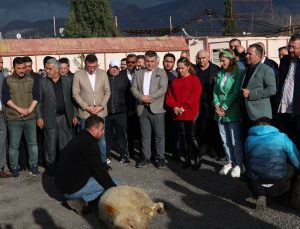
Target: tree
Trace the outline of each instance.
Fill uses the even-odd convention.
[[[232,5],[232,0],[224,0],[225,13],[224,18],[224,35],[235,35],[238,31],[237,24],[236,26],[236,21],[233,16]]]
[[[65,27],[65,36],[75,38],[98,37],[108,37],[115,36],[115,31],[113,19],[112,12],[110,4],[110,0],[72,0],[68,16],[66,20]]]

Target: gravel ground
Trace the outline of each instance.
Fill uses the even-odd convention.
[[[300,212],[290,208],[281,200],[273,200],[268,202],[269,208],[263,212],[256,212],[255,207],[255,201],[244,183],[238,180],[218,175],[216,171],[220,169],[222,164],[204,156],[203,164],[200,171],[182,170],[178,164],[170,160],[166,167],[158,170],[151,165],[145,168],[137,169],[134,165],[126,166],[122,165],[114,159],[111,164],[112,168],[111,175],[120,178],[122,184],[137,186],[142,188],[155,200],[163,201],[166,206],[166,214],[156,216],[150,223],[150,228],[159,229],[168,228],[172,229],[227,228],[269,228],[300,228]],[[83,217],[66,208],[62,203],[63,197],[56,191],[53,178],[43,175],[34,178],[26,172],[21,172],[21,179],[0,179],[0,229],[70,229],[93,228],[106,228],[98,219],[96,209],[91,213]]]

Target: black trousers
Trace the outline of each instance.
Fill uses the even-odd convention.
[[[182,153],[186,160],[190,160],[191,157],[196,160],[198,160],[196,159],[202,155],[199,155],[200,151],[199,150],[199,143],[197,135],[197,117],[193,120],[176,121],[177,134],[179,145],[179,149],[181,154]]]
[[[288,173],[287,177],[283,179],[271,181],[253,180],[246,178],[246,182],[248,186],[252,193],[256,196],[273,196],[271,197],[279,196],[289,191],[291,187],[292,180],[294,175],[294,169],[293,167],[289,165],[287,169],[287,173]],[[273,186],[269,187],[265,187],[261,185],[263,184],[273,184]]]
[[[277,119],[280,131],[281,131],[287,134],[288,136],[294,143],[297,147],[299,150],[300,148],[300,115],[286,114],[278,114],[277,117]]]
[[[106,117],[106,126],[105,131],[106,129],[106,134],[107,152],[110,152],[111,149],[114,148],[118,150],[122,158],[127,157],[128,157],[128,151],[127,130],[127,115],[124,111],[124,113],[110,114]]]
[[[177,142],[177,137],[175,121],[173,120],[172,113],[173,113],[172,110],[167,110],[167,112],[165,114],[165,132],[166,148],[166,152],[170,153],[174,156],[177,156],[178,154]]]

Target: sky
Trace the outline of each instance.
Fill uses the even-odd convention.
[[[56,16],[58,18],[64,18],[68,13],[69,6],[68,5],[68,0],[1,0],[0,11],[1,18],[0,23],[0,27],[1,27],[15,20],[24,20],[32,22],[39,20],[48,19],[52,18],[52,16]],[[175,0],[150,0],[152,1],[144,0],[112,0],[112,4],[118,5],[118,3],[122,4],[126,3],[127,4],[135,4],[141,8],[149,7],[163,3],[167,3]]]

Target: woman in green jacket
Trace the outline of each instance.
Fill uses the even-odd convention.
[[[236,178],[240,177],[242,171],[243,155],[243,150],[241,138],[240,111],[240,89],[243,73],[238,66],[232,50],[231,49],[221,50],[219,56],[222,69],[218,72],[213,94],[215,110],[215,120],[218,121],[219,132],[223,142],[224,149],[228,162],[220,171],[219,174],[226,175],[231,171],[231,176]]]

